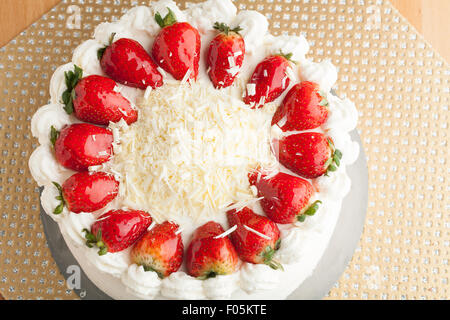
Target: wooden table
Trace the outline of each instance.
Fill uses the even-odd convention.
[[[394,5],[432,45],[447,61],[450,61],[450,41],[448,41],[449,30],[448,29],[448,20],[450,16],[450,0],[390,0]],[[0,47],[6,44],[19,33],[58,3],[61,0],[0,0],[0,31]]]

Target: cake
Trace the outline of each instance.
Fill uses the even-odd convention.
[[[172,0],[162,0],[132,8],[118,22],[102,23],[95,29],[94,37],[75,49],[71,63],[58,67],[50,82],[50,103],[37,111],[31,121],[32,134],[41,144],[30,157],[29,168],[41,191],[41,206],[57,222],[67,244],[91,280],[114,299],[284,299],[311,275],[327,247],[340,213],[342,202],[352,186],[345,168],[357,160],[360,146],[349,137],[357,124],[357,112],[354,104],[333,94],[332,89],[337,79],[337,70],[328,59],[317,63],[305,57],[310,47],[303,36],[274,36],[269,33],[267,17],[255,11],[238,11],[231,0],[209,0],[180,9]]]

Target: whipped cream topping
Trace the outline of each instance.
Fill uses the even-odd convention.
[[[263,264],[258,264],[244,263],[240,271],[240,277],[241,287],[248,293],[253,293],[261,291],[267,291],[276,288],[280,281],[280,278],[282,271],[273,269]]]
[[[65,126],[73,123],[73,119],[62,109],[60,104],[50,104],[40,108],[33,116],[31,122],[31,129],[33,136],[38,138],[40,145],[51,145],[50,136],[51,126],[55,127],[55,129],[60,130]]]
[[[188,275],[184,272],[177,272],[172,274],[168,277],[163,280],[162,285],[161,292],[164,297],[169,298],[175,299],[198,300],[205,299],[202,280],[199,280]]]
[[[152,299],[159,293],[161,284],[161,280],[155,272],[146,272],[143,267],[135,264],[131,264],[125,272],[122,273],[121,278],[122,281],[125,286],[134,293],[135,293],[144,299]]]
[[[124,287],[128,289],[129,298],[208,299],[236,298],[241,299],[285,298],[308,276],[312,273],[327,246],[337,221],[343,199],[350,189],[351,183],[344,167],[354,162],[358,157],[359,145],[351,139],[349,132],[355,129],[358,116],[355,106],[352,102],[333,96],[330,92],[337,79],[336,69],[328,59],[316,64],[305,57],[310,47],[303,36],[273,36],[268,33],[268,22],[265,16],[255,11],[238,11],[231,0],[210,0],[197,4],[190,4],[186,10],[180,10],[173,0],[152,1],[149,6],[132,7],[118,22],[102,23],[94,31],[94,38],[83,43],[74,52],[72,62],[58,68],[51,79],[50,86],[51,104],[40,108],[32,119],[32,132],[41,145],[33,153],[29,161],[31,173],[40,186],[45,186],[40,199],[44,210],[57,221],[71,249],[77,250],[92,269],[97,270],[96,279],[102,279],[105,274],[116,276],[119,282],[113,291],[107,293],[112,296],[123,297]],[[233,27],[240,25],[246,44],[246,54],[244,64],[234,86],[221,91],[240,100],[247,81],[257,64],[269,54],[279,53],[280,48],[284,53],[293,52],[293,60],[300,62],[290,74],[292,78],[291,86],[277,99],[263,108],[268,112],[274,112],[290,88],[300,80],[316,81],[327,94],[330,105],[330,117],[324,126],[317,131],[325,132],[331,136],[335,144],[344,154],[341,167],[328,177],[322,177],[312,181],[319,191],[314,196],[323,202],[318,212],[301,224],[279,226],[282,231],[281,249],[274,255],[284,266],[285,271],[276,271],[265,265],[243,264],[239,271],[229,276],[221,276],[203,281],[190,277],[183,269],[160,281],[154,272],[144,272],[142,268],[131,263],[128,250],[99,257],[95,249],[84,247],[84,236],[80,230],[90,227],[98,215],[109,209],[127,207],[138,209],[119,191],[119,197],[106,208],[93,214],[79,214],[69,213],[66,208],[60,216],[54,216],[56,190],[52,184],[52,180],[61,184],[74,172],[61,167],[56,161],[49,143],[49,127],[54,126],[59,129],[66,124],[79,122],[72,116],[65,115],[60,95],[66,90],[64,72],[72,70],[75,63],[84,70],[84,76],[95,74],[103,75],[97,56],[97,49],[107,44],[112,33],[116,33],[116,39],[127,37],[137,40],[148,50],[160,29],[153,18],[155,13],[167,14],[167,6],[175,13],[179,21],[187,21],[200,30],[203,55],[215,33],[211,28],[215,21],[227,22]],[[145,91],[118,85],[118,90],[133,103],[138,105],[144,96]],[[178,219],[183,230],[182,235],[186,246],[197,225],[190,220]],[[198,83],[213,88],[201,60]],[[119,140],[121,127],[117,124],[110,127]],[[227,230],[226,217],[216,218]],[[107,171],[112,168],[112,163],[107,163],[99,169]],[[174,78],[165,74],[165,83]]]
[[[238,288],[238,282],[239,280],[238,273],[234,273],[230,275],[220,275],[203,281],[203,287],[205,296],[209,299],[217,300],[224,299],[229,299],[234,291]]]
[[[30,157],[29,161],[29,165],[30,171],[34,179],[39,186],[43,186],[51,184],[53,181],[58,182],[62,182],[71,176],[71,171],[61,166],[56,160],[51,149],[50,145],[46,144],[40,146],[34,151]]]
[[[302,80],[311,81],[319,84],[321,88],[324,92],[329,92],[335,84],[337,80],[337,71],[336,67],[332,64],[330,60],[326,59],[319,63],[309,61],[305,61],[301,64],[300,73]]]

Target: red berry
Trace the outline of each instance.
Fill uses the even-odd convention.
[[[75,213],[88,212],[93,212],[103,208],[118,195],[119,182],[112,176],[102,172],[88,173],[90,172],[81,172],[73,175],[65,181],[62,187],[58,184],[54,182],[54,185],[59,189],[60,195],[56,198],[62,202],[54,211],[55,214],[60,214],[62,211],[65,204],[70,211]]]
[[[286,55],[275,55],[265,58],[262,62],[258,64],[248,84],[244,98],[244,102],[254,108],[260,108],[266,103],[272,102],[282,94],[286,90],[290,83],[290,79],[287,75],[287,69],[290,64],[289,60],[292,54]],[[254,93],[249,89],[250,85],[254,87]]]
[[[131,256],[132,261],[138,265],[142,265],[146,271],[155,271],[162,278],[166,277],[178,270],[182,264],[184,247],[182,242],[181,233],[177,232],[179,228],[177,224],[166,221],[164,223],[156,225],[139,240],[132,249]]]
[[[249,208],[246,207],[238,211],[232,210],[227,212],[227,216],[230,227],[237,226],[236,230],[230,234],[230,238],[240,258],[244,261],[256,264],[266,264],[275,269],[282,268],[280,264],[273,260],[273,256],[280,245],[280,232],[276,224],[266,217],[257,214]]]
[[[192,240],[187,250],[186,257],[186,265],[188,274],[192,276],[204,279],[217,276],[215,275],[225,275],[233,273],[237,269],[238,257],[236,251],[228,237],[217,237],[224,233],[224,230],[221,225],[212,221],[201,226],[194,232]]]
[[[87,171],[90,166],[99,165],[108,161],[113,153],[112,142],[113,144],[113,136],[110,130],[89,124],[73,124],[63,128],[59,133],[52,126],[52,139],[54,143],[55,152],[55,156],[58,162],[65,167],[77,171]]]
[[[326,94],[320,90],[318,84],[311,82],[302,82],[292,87],[277,110],[272,120],[272,125],[278,124],[283,131],[298,131],[314,129],[324,124],[328,117],[329,111],[328,106],[328,102],[326,98]]]
[[[308,205],[313,192],[313,187],[309,182],[301,178],[284,173],[280,173],[270,178],[263,173],[256,171],[249,175],[250,184],[256,186],[258,193],[258,197],[264,197],[260,202],[262,207],[268,218],[277,223],[282,224],[289,224],[297,221],[308,209]]]
[[[163,85],[163,78],[149,54],[145,50],[140,43],[134,40],[125,38],[121,38],[105,48],[99,50],[99,56],[102,69],[109,77],[122,84],[144,90],[148,87],[156,88]],[[114,34],[111,39],[113,41]]]
[[[90,247],[96,246],[100,249],[98,253],[99,255],[103,255],[108,252],[112,253],[124,250],[131,246],[143,236],[150,225],[152,221],[152,219],[150,215],[144,211],[112,210],[100,216],[96,222],[91,227],[91,231],[84,229],[86,240],[86,245]]]
[[[324,134],[315,132],[306,132],[302,133],[286,136],[279,140],[274,141],[274,150],[281,164],[295,173],[303,177],[313,179],[336,170],[339,165],[342,157],[342,153],[334,147],[332,140]]]
[[[118,122],[123,118],[127,124],[136,123],[138,115],[137,111],[125,97],[121,93],[116,91],[117,85],[114,80],[100,76],[94,75],[81,79],[75,87],[75,98],[73,102],[76,117],[83,121],[101,125],[109,125],[110,122]]]
[[[75,113],[75,116],[82,121],[100,125],[109,125],[110,122],[119,122],[122,118],[129,124],[137,121],[138,114],[137,111],[125,97],[119,92],[117,92],[117,85],[115,81],[105,77],[94,75],[82,78],[83,72],[79,67],[75,66],[74,71],[65,72],[67,90],[63,93],[62,98],[65,111],[69,114]]]
[[[216,22],[214,28],[221,31],[211,42],[207,55],[207,66],[209,70],[208,74],[215,88],[225,88],[232,85],[242,66],[244,61],[245,51],[245,41],[239,33],[241,28],[230,29],[226,24]]]
[[[162,29],[155,39],[152,49],[152,55],[156,63],[167,72],[171,74],[176,80],[182,80],[188,71],[190,71],[189,79],[197,79],[199,67],[201,40],[198,30],[193,27],[188,23],[184,22],[177,22],[174,13],[168,8],[169,13],[163,19],[158,12],[154,17]]]

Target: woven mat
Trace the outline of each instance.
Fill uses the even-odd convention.
[[[359,129],[368,158],[369,174],[369,205],[364,233],[352,260],[345,272],[328,294],[327,299],[449,299],[449,220],[448,119],[450,68],[413,28],[386,0],[240,0],[235,2],[240,9],[254,9],[267,14],[273,34],[304,33],[312,47],[310,55],[317,61],[329,57],[339,68],[338,93],[355,101],[360,115]],[[130,7],[148,1],[72,0],[61,3],[0,51],[0,292],[8,299],[77,299],[76,295],[68,289],[48,249],[39,216],[39,191],[29,172],[27,164],[29,157],[38,144],[30,133],[30,118],[37,109],[49,101],[48,87],[50,78],[57,66],[69,62],[74,48],[89,37],[98,23],[117,19]]]

